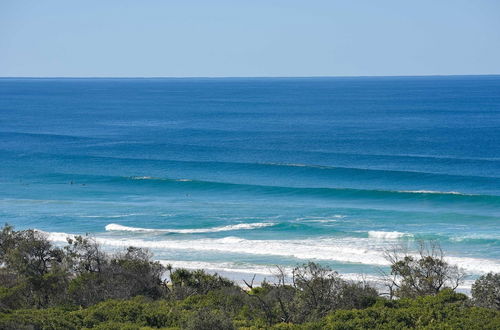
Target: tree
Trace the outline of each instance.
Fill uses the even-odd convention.
[[[324,267],[317,263],[309,262],[309,263],[297,266],[292,270],[291,274],[287,274],[282,268],[278,267],[277,282],[273,284],[265,282],[261,284],[261,288],[252,288],[253,284],[247,284],[251,290],[248,294],[258,303],[257,307],[261,309],[268,323],[271,324],[277,321],[299,323],[319,318],[324,316],[333,310],[355,308],[364,308],[374,304],[378,295],[377,291],[365,283],[347,281],[341,278],[339,274],[328,267]]]
[[[495,309],[500,310],[500,273],[489,273],[482,276],[475,281],[471,288],[471,292],[475,305],[482,307],[491,308]]]
[[[172,292],[176,299],[183,299],[189,296],[197,294],[206,294],[211,291],[220,290],[226,288],[234,288],[236,287],[235,283],[217,274],[209,274],[202,270],[190,270],[183,268],[178,268],[170,273],[170,277],[172,284]]]
[[[415,297],[429,295],[435,295],[443,289],[448,288],[455,290],[463,281],[466,276],[463,270],[456,266],[449,264],[446,260],[443,252],[439,244],[434,241],[425,242],[419,240],[417,254],[411,254],[400,248],[396,248],[390,251],[386,251],[386,258],[390,263],[391,270],[390,275],[385,274],[390,298],[394,296],[402,298],[405,297]]]
[[[152,255],[148,250],[129,246],[125,251],[114,256],[110,256],[100,252],[99,248],[91,242],[77,239],[70,244],[74,270],[79,274],[71,281],[69,292],[76,304],[83,306],[88,306],[107,299],[123,299],[141,295],[155,299],[164,296],[166,289],[162,279],[164,272],[163,266],[159,263],[151,260]]]
[[[331,269],[312,262],[295,268],[292,275],[293,285],[297,291],[294,301],[294,320],[300,321],[322,317],[331,311],[340,309],[365,308],[373,304],[378,296],[378,292],[366,283],[347,281],[341,278],[339,274]]]
[[[68,283],[68,271],[64,261],[64,250],[53,246],[44,233],[34,230],[14,231],[11,226],[5,225],[0,234],[0,262],[5,265],[4,275],[9,274],[11,280],[15,279],[16,294],[24,296],[25,303],[40,308],[56,304],[64,298],[64,293]],[[12,289],[14,287],[11,282]]]
[[[105,266],[108,260],[106,254],[101,249],[99,245],[94,238],[87,236],[84,237],[79,235],[80,236],[68,237],[67,239],[68,245],[64,247],[68,261],[75,273],[80,274],[88,272],[93,273],[97,273],[101,272],[103,266]]]
[[[14,248],[15,244],[15,233],[13,229],[13,227],[8,224],[5,224],[0,233],[0,263],[5,263],[7,254]]]

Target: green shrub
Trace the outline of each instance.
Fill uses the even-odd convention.
[[[500,273],[489,273],[478,278],[472,286],[472,290],[471,291],[474,302],[476,306],[496,309],[500,311]]]
[[[197,330],[201,329],[208,330],[231,330],[235,329],[235,328],[230,317],[222,312],[218,310],[213,310],[206,308],[204,308],[197,311],[192,315],[187,323],[185,328],[189,330]]]

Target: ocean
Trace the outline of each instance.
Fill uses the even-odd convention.
[[[90,233],[108,250],[131,245],[151,249],[155,258],[176,267],[203,268],[228,274],[236,280],[254,274],[269,278],[278,264],[286,269],[311,260],[329,266],[349,278],[375,278],[388,266],[383,252],[395,246],[412,246],[418,239],[438,240],[450,261],[469,272],[469,281],[489,271],[500,272],[500,76],[454,76],[446,77],[267,78],[106,79],[0,79],[0,219],[20,229],[33,228],[43,231],[58,245],[67,235]]]

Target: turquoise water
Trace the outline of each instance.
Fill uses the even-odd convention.
[[[500,76],[467,77],[220,79],[0,79],[0,218],[20,228],[35,228],[47,232],[55,242],[63,241],[67,234],[91,233],[108,249],[131,245],[152,248],[156,258],[178,266],[207,268],[236,274],[255,273],[265,276],[277,264],[287,267],[313,259],[350,276],[361,274],[376,276],[380,267],[387,267],[382,251],[396,244],[412,244],[418,239],[438,239],[452,261],[474,276],[490,271],[500,272]]]

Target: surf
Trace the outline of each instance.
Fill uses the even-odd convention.
[[[176,250],[243,254],[269,256],[290,257],[305,261],[312,260],[334,261],[338,262],[380,266],[388,266],[389,262],[385,257],[385,250],[395,247],[391,244],[380,244],[379,239],[361,238],[325,238],[294,240],[254,240],[233,236],[228,236],[221,238],[206,238],[181,240],[177,239],[169,240],[150,240],[126,237],[116,238],[95,236],[96,241],[104,246],[119,247],[133,246],[155,250]],[[491,259],[451,256],[447,256],[446,259],[467,271],[474,273],[500,272],[500,262]],[[44,232],[50,240],[57,242],[66,242],[67,238],[75,235],[61,232]]]
[[[177,233],[181,234],[204,233],[209,233],[229,231],[249,230],[267,227],[274,226],[276,225],[273,223],[243,223],[223,226],[208,228],[202,228],[180,229],[161,229],[145,228],[126,226],[112,223],[106,225],[105,228],[106,231],[144,232],[163,233]]]

